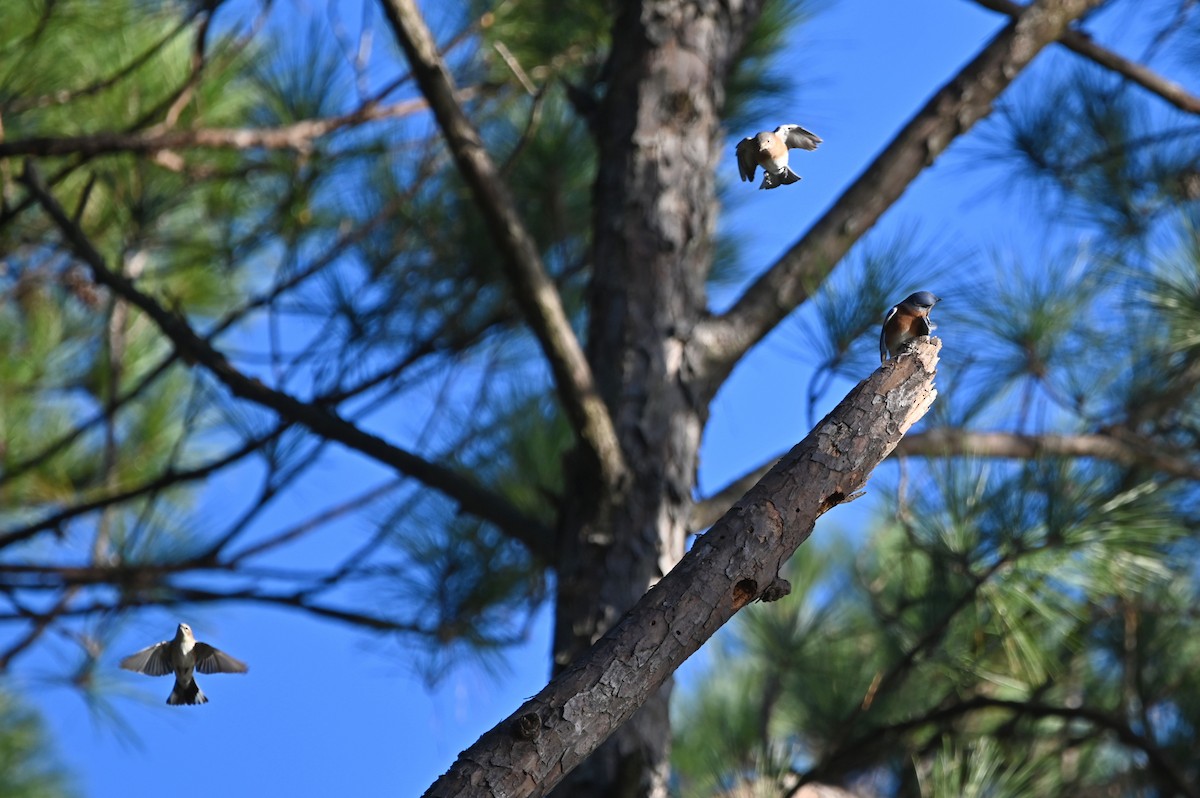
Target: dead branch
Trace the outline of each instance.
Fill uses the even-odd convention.
[[[441,798],[487,794],[521,798],[546,794],[653,695],[678,666],[742,608],[755,600],[777,600],[791,588],[778,575],[789,557],[810,536],[817,518],[859,491],[877,466],[894,448],[911,425],[925,414],[936,397],[933,382],[941,342],[934,339],[919,345],[914,353],[886,364],[852,390],[834,410],[694,545],[690,552],[603,637],[540,692],[461,754],[451,769],[427,791],[426,796]]]

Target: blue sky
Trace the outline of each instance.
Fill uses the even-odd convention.
[[[469,661],[451,669],[433,690],[415,675],[404,650],[343,626],[281,611],[232,605],[205,608],[182,619],[175,612],[148,611],[128,625],[99,676],[111,684],[118,721],[91,710],[72,689],[48,686],[37,674],[70,649],[50,643],[24,667],[18,686],[45,715],[62,760],[74,772],[82,795],[134,797],[159,793],[172,780],[221,796],[276,795],[419,794],[451,764],[456,754],[544,685],[548,671],[549,629],[543,616],[526,644],[512,650],[505,667],[494,673]],[[849,184],[911,114],[1000,28],[1003,20],[965,0],[915,0],[903,3],[874,0],[833,0],[794,37],[783,63],[797,78],[794,101],[762,112],[762,129],[797,121],[826,140],[818,152],[797,154],[802,184],[766,193],[741,184],[731,194],[721,224],[748,235],[747,262],[765,266],[786,249]],[[711,490],[797,441],[807,432],[802,400],[810,372],[792,327],[784,325],[741,364],[716,401],[702,454],[701,487]],[[994,169],[974,168],[971,142],[960,142],[917,182],[883,221],[884,233],[917,225],[921,239],[970,246],[1015,246],[1037,252],[1045,243],[1022,224],[1022,212]],[[163,704],[171,683],[117,670],[119,657],[169,636],[181,619],[192,624],[198,637],[251,664],[249,674],[199,677],[212,702],[204,707],[173,708]],[[300,489],[279,502],[272,520],[280,526],[326,506],[325,497],[384,481],[390,473],[341,451],[329,453]],[[828,515],[817,534],[851,534],[867,520],[870,504],[861,502]],[[220,514],[240,489],[236,476],[210,482],[198,503],[198,512]],[[318,0],[278,0],[278,13],[313,13]],[[732,141],[755,131],[730,131],[730,157],[721,167],[724,180],[737,183]],[[703,651],[680,672],[684,690],[703,663]],[[944,361],[955,359],[953,332],[943,321]],[[945,297],[953,293],[938,284],[921,284]],[[830,396],[838,399],[849,383],[835,383]],[[713,297],[719,305],[733,294]]]

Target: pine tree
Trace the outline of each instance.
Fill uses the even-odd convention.
[[[125,616],[147,605],[238,600],[279,605],[389,633],[421,646],[431,679],[461,655],[492,656],[523,635],[534,609],[553,599],[555,690],[597,657],[595,642],[657,583],[662,597],[689,535],[709,527],[756,479],[698,498],[695,473],[712,399],[744,356],[798,307],[820,313],[823,360],[809,407],[860,366],[883,307],[905,293],[904,241],[853,248],[928,164],[990,111],[1014,78],[1056,40],[1100,65],[1003,111],[1004,157],[1012,157],[1105,234],[1084,270],[1054,269],[987,300],[1013,310],[1003,330],[963,309],[955,327],[979,330],[980,360],[940,376],[935,426],[904,439],[900,452],[937,461],[919,513],[908,498],[894,507],[846,583],[846,608],[810,591],[847,568],[847,554],[804,552],[793,593],[815,620],[800,625],[829,647],[797,650],[793,604],[751,608],[765,649],[812,665],[807,674],[742,657],[746,692],[726,697],[740,719],[715,772],[699,772],[706,742],[684,737],[679,773],[700,791],[766,773],[790,790],[890,769],[909,791],[1002,771],[1007,784],[1083,784],[1077,774],[1029,774],[1002,761],[1033,724],[1062,748],[1115,762],[1105,740],[1075,741],[1087,717],[1052,714],[1076,698],[1036,688],[1115,689],[1085,651],[1091,629],[1168,583],[1164,557],[1186,541],[1196,376],[1193,272],[1154,265],[1151,235],[1175,229],[1181,250],[1195,244],[1175,217],[1195,202],[1195,139],[1162,109],[1164,100],[1194,117],[1195,98],[1097,45],[1076,27],[1096,0],[983,4],[1015,17],[923,106],[836,203],[721,314],[708,307],[707,286],[746,265],[716,232],[720,194],[714,170],[755,105],[787,85],[772,63],[804,8],[793,3],[468,4],[419,8],[410,0],[369,3],[357,39],[341,25],[280,26],[268,6],[198,3],[148,8],[133,0],[78,3],[24,3],[0,46],[0,238],[9,254],[0,310],[3,380],[0,566],[12,639],[0,653],[5,668],[50,628],[68,628],[91,663]],[[670,662],[644,678],[618,712],[640,710],[564,780],[561,795],[664,795],[668,789]],[[527,773],[466,772],[484,759],[464,757],[432,794],[479,779],[518,777],[523,795],[548,791],[597,740],[564,737],[564,716],[517,711],[521,733],[541,741]],[[337,446],[394,475],[355,494],[336,495],[307,525],[280,526],[270,513]],[[933,346],[891,367],[913,381],[863,424],[901,418],[867,442],[851,470],[858,485],[927,407]],[[342,535],[344,559],[306,572],[275,567],[286,547],[350,516],[372,520],[366,532]],[[189,505],[196,484],[236,469],[256,479],[250,500],[216,523]],[[713,619],[787,590],[770,575],[735,582]],[[693,651],[712,630],[694,611],[671,626]],[[838,657],[847,679],[813,692],[807,679]],[[802,499],[812,518],[853,496],[841,489]],[[792,549],[809,534],[798,511],[777,521]],[[1182,53],[1190,34],[1184,23],[1165,28],[1160,48]],[[846,257],[869,278],[869,292],[830,272]],[[1018,673],[992,692],[970,692],[1004,667]],[[945,731],[966,722],[994,724],[968,741]],[[481,745],[529,746],[506,726]],[[580,691],[577,718],[607,712]],[[1128,334],[1113,336],[1113,321],[1084,307],[1118,312]],[[1042,701],[1032,720],[1004,701]],[[719,526],[695,546],[720,551]],[[1118,756],[1154,756],[1126,739]],[[1018,397],[1013,421],[996,397]],[[1103,364],[1082,360],[1104,346]]]

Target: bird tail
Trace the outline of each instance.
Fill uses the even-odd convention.
[[[763,180],[760,186],[760,190],[773,189],[783,185],[791,184],[799,181],[803,179],[788,167],[785,166],[781,172],[773,174],[764,170]]]
[[[197,683],[193,680],[184,685],[177,682],[166,702],[169,705],[194,705],[203,704],[208,702],[207,698],[200,689]]]
[[[777,177],[781,183],[786,185],[795,183],[800,181],[802,178],[788,167],[785,167],[782,174]]]

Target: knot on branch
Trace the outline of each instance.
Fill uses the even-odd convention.
[[[535,712],[529,712],[520,716],[514,725],[514,734],[519,739],[531,741],[536,739],[540,736],[541,728],[541,717]]]
[[[734,610],[737,611],[752,601],[772,602],[780,600],[791,592],[791,585],[789,581],[777,575],[760,593],[757,581],[750,579],[743,579],[736,583],[734,587],[732,601]]]
[[[778,601],[791,593],[791,586],[790,582],[782,577],[777,575],[773,581],[763,591],[760,597],[761,602],[771,602]]]

